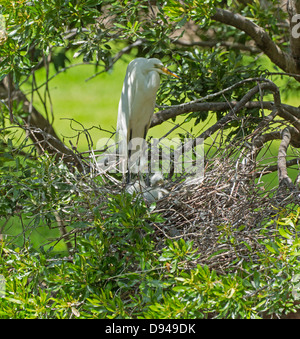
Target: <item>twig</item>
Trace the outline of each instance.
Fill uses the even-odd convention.
[[[290,143],[291,139],[291,134],[288,128],[285,128],[282,132],[282,139],[281,143],[279,147],[278,156],[278,177],[280,185],[285,185],[290,188],[294,188],[292,181],[288,175],[287,169],[286,162],[287,149]]]
[[[109,65],[105,67],[105,69],[101,71],[94,74],[85,80],[86,82],[91,80],[97,76],[111,69],[116,62],[125,54],[129,53],[131,50],[132,49],[141,45],[142,45],[143,41],[144,40],[139,39],[132,43],[132,44],[125,47],[120,51],[112,58],[110,63]]]

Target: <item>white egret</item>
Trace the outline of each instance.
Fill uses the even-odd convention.
[[[160,60],[155,58],[148,59],[144,58],[137,58],[129,63],[123,85],[122,93],[119,103],[117,125],[117,140],[119,144],[119,154],[126,158],[125,164],[127,162],[135,150],[128,150],[128,146],[131,141],[138,138],[145,140],[154,111],[156,98],[156,94],[160,84],[160,73],[171,75],[177,78],[180,78],[164,66]],[[123,174],[128,169],[123,167]]]

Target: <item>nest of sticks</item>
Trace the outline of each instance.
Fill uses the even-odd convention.
[[[212,156],[205,156],[204,175],[200,176],[183,173],[177,175],[176,179],[172,176],[165,177],[163,186],[169,193],[155,202],[155,208],[150,209],[151,213],[158,213],[162,218],[162,222],[152,222],[152,226],[155,231],[154,235],[158,250],[162,247],[163,241],[167,238],[174,240],[178,240],[182,238],[186,241],[193,241],[194,248],[201,255],[195,264],[207,265],[211,268],[221,272],[225,269],[231,268],[234,270],[251,256],[251,260],[259,259],[257,253],[264,249],[263,241],[275,236],[276,220],[282,208],[293,210],[299,205],[299,190],[288,185],[279,185],[270,190],[261,180],[257,180],[260,175],[277,170],[277,166],[266,164],[266,159],[243,162],[246,158],[250,159],[255,152],[247,146],[247,139],[238,141],[234,146],[231,142],[223,147],[221,141],[214,141],[210,148],[214,147],[215,151]],[[87,159],[91,168],[90,177],[101,176],[104,184],[99,186],[92,182],[88,185],[89,189],[96,191],[99,198],[94,201],[95,205],[100,206],[104,209],[109,196],[126,191],[126,186],[119,177],[104,171],[99,171],[97,166],[98,162],[93,153]],[[82,233],[82,229],[76,230],[69,233],[62,235],[60,239],[71,239],[77,231]],[[82,217],[90,218],[87,208],[87,215]],[[270,159],[272,165],[275,159]],[[269,220],[274,220],[273,225]],[[140,198],[144,199],[141,193]]]
[[[270,224],[271,219],[276,220],[281,207],[293,209],[298,205],[295,201],[295,195],[285,191],[280,194],[278,190],[264,190],[261,184],[257,184],[251,177],[250,169],[236,164],[237,160],[229,157],[211,159],[206,162],[204,177],[200,178],[195,177],[187,180],[187,176],[181,176],[175,181],[166,181],[164,186],[170,193],[162,199],[156,202],[156,207],[152,213],[159,213],[163,218],[164,222],[152,225],[156,230],[155,234],[158,246],[164,238],[178,240],[182,238],[186,241],[193,241],[194,247],[201,254],[196,264],[205,264],[221,273],[226,268],[236,269],[243,261],[251,256],[251,260],[255,260],[257,251],[262,250],[264,239],[273,237],[276,223]]]
[[[199,177],[184,173],[178,175],[174,181],[174,175],[164,179],[163,188],[170,192],[155,203],[155,208],[151,209],[151,213],[159,213],[164,221],[157,223],[152,222],[152,227],[156,230],[154,234],[158,249],[161,248],[163,240],[167,238],[174,240],[182,238],[186,241],[193,241],[194,248],[199,252],[200,256],[196,264],[206,265],[220,272],[229,268],[235,269],[251,256],[251,260],[258,258],[257,253],[264,249],[264,240],[274,237],[276,226],[276,221],[282,209],[293,210],[299,205],[299,189],[291,189],[291,185],[284,186],[280,184],[271,189],[262,180],[257,180],[261,174],[274,171],[273,166],[266,165],[263,157],[259,162],[256,157],[252,163],[243,163],[243,159],[252,154],[246,140],[224,146],[214,140],[215,152],[213,156],[205,156],[204,175]],[[105,189],[114,194],[119,194],[124,188],[124,184],[107,173],[101,173],[107,184],[100,189]],[[105,193],[100,198],[105,200]],[[270,220],[275,220],[271,224]]]

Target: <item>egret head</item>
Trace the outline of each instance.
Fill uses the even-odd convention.
[[[180,77],[171,71],[166,67],[163,64],[160,60],[155,58],[152,58],[148,60],[150,70],[154,70],[158,72],[158,73],[165,74],[173,76],[177,78],[179,78]]]

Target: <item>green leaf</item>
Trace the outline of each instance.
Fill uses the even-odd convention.
[[[18,299],[7,297],[5,297],[5,301],[6,300],[13,303],[18,304],[20,304],[21,306],[22,302],[22,301]]]
[[[278,252],[278,249],[276,249],[272,246],[268,244],[265,244],[265,247],[271,252],[275,254],[279,253]]]
[[[254,283],[256,288],[258,289],[260,286],[260,275],[256,270],[254,273]]]
[[[75,222],[71,224],[70,223],[70,227],[75,228],[85,228],[87,227],[87,223],[83,221],[79,221]]]
[[[223,249],[219,250],[215,252],[209,256],[209,259],[213,258],[213,257],[218,255],[219,254],[226,252],[228,252],[228,249]]]
[[[278,231],[280,235],[287,239],[291,239],[292,237],[292,235],[288,233],[289,232],[283,229],[284,228],[279,228]]]

